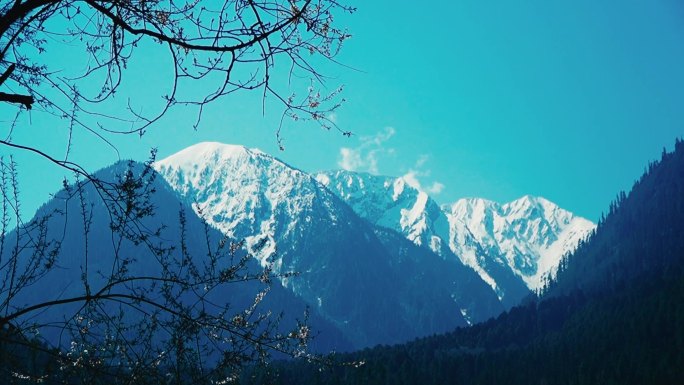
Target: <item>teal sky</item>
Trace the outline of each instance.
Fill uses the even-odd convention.
[[[76,135],[72,157],[93,171],[122,158],[144,159],[149,148],[158,147],[160,159],[196,142],[209,140],[258,147],[307,172],[345,166],[392,176],[411,174],[442,204],[464,197],[476,196],[503,202],[528,194],[543,196],[580,215],[595,221],[619,190],[628,190],[650,160],[658,158],[664,146],[671,149],[676,137],[684,136],[684,4],[677,0],[611,1],[434,1],[425,6],[412,1],[356,1],[357,14],[337,19],[353,35],[337,59],[355,70],[325,62],[320,69],[331,78],[326,83],[330,90],[344,84],[346,103],[333,117],[342,128],[355,134],[350,138],[306,124],[285,124],[285,152],[278,151],[275,134],[281,111],[269,103],[263,115],[259,94],[241,94],[212,104],[197,131],[191,128],[194,117],[184,110],[175,110],[144,136],[112,138],[119,150],[119,155],[89,135]],[[59,188],[64,172],[31,155],[13,152],[19,162],[25,211],[33,211]],[[36,111],[21,117],[12,137],[17,144],[31,144],[63,157],[67,123]],[[151,49],[135,59],[126,73],[131,89],[154,96],[153,90],[166,88],[163,55]],[[68,49],[46,54],[52,65],[73,67]],[[15,110],[0,108],[0,119],[6,127]],[[2,156],[11,153],[5,148],[0,148]]]

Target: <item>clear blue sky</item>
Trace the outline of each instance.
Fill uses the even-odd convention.
[[[628,190],[650,160],[658,158],[663,147],[671,148],[676,136],[684,136],[684,4],[678,0],[607,1],[434,1],[427,4],[404,1],[355,1],[358,13],[337,20],[354,35],[337,59],[356,70],[324,63],[323,72],[333,77],[327,83],[331,90],[344,84],[346,103],[334,116],[339,126],[356,134],[349,138],[308,125],[287,124],[284,131],[286,151],[278,152],[275,134],[281,111],[270,106],[262,116],[259,94],[239,95],[210,106],[197,132],[191,126],[193,119],[181,109],[171,114],[143,137],[115,138],[122,158],[144,159],[149,147],[158,147],[160,159],[196,142],[209,140],[258,147],[305,171],[312,171],[348,167],[396,176],[410,173],[443,204],[471,195],[504,202],[528,194],[543,196],[591,220],[596,220],[619,190]],[[56,155],[63,154],[66,122],[35,112],[22,118],[12,138],[18,143],[35,144]],[[46,162],[19,153],[25,210],[32,211],[59,187],[63,171],[52,168],[44,175]],[[127,74],[136,86],[144,84],[144,91],[154,90],[164,76],[164,59],[153,50],[133,61]],[[114,162],[118,155],[88,135],[76,136],[73,157],[93,170]],[[0,118],[4,125],[10,119],[12,110],[2,108]],[[52,54],[55,62],[70,54],[68,49]]]

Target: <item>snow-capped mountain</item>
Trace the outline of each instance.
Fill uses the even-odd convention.
[[[82,296],[86,294],[85,281],[94,293],[106,286],[115,274],[129,274],[134,277],[149,277],[162,276],[162,271],[168,269],[181,276],[183,269],[170,262],[181,260],[180,254],[193,260],[192,264],[199,272],[206,271],[210,254],[225,264],[227,257],[217,250],[226,237],[215,229],[206,227],[193,211],[165,181],[153,171],[149,173],[140,186],[135,187],[136,193],[149,192],[149,201],[138,198],[133,206],[135,215],[145,213],[138,218],[136,229],[111,230],[122,219],[112,215],[120,200],[105,198],[91,183],[85,182],[61,190],[42,206],[29,223],[7,234],[4,243],[0,244],[0,255],[7,256],[15,252],[12,248],[19,237],[21,245],[16,271],[28,284],[13,295],[11,307],[16,310],[33,305]],[[73,319],[84,307],[83,302],[67,302],[59,306],[50,306],[28,314],[15,322],[48,326],[40,330],[41,336],[56,346],[69,344],[69,331],[58,327],[60,321]],[[257,310],[257,314],[282,314],[282,332],[289,330],[310,306],[278,283],[274,281]],[[255,297],[266,287],[258,281],[245,281],[221,286],[202,297],[218,303],[230,303],[230,311],[240,312],[253,306]],[[314,351],[326,353],[332,349],[347,350],[354,347],[332,323],[313,311],[308,319],[314,333],[321,334],[311,346]],[[144,172],[144,165],[134,162],[119,162],[95,173],[94,178],[105,183],[121,183],[129,172],[137,177]],[[102,309],[112,315],[125,314],[132,316],[122,320],[127,326],[138,321],[139,314],[112,300]],[[112,291],[129,290],[151,290],[143,282],[135,285],[116,286]],[[258,264],[250,259],[244,269],[252,273],[262,271]],[[150,245],[131,235],[137,231],[149,236]],[[182,298],[189,303],[202,304],[195,296],[185,293]],[[0,299],[10,306],[7,290],[1,290]],[[45,232],[40,230],[36,223],[45,223]],[[50,255],[42,250],[50,244]],[[180,237],[182,231],[185,235],[182,248]],[[152,207],[153,215],[146,211]]]
[[[258,150],[236,145],[230,145],[212,142],[206,142],[192,146],[156,163],[155,167],[181,195],[188,198],[196,212],[210,224],[230,237],[247,237],[248,245],[267,240],[267,245],[257,255],[263,263],[272,263],[276,272],[283,272],[282,255],[277,255],[275,233],[284,238],[297,237],[297,221],[288,221],[287,225],[278,219],[302,217],[303,222],[311,222],[310,212],[317,210],[333,214],[327,219],[334,223],[337,219],[329,208],[333,205],[331,194],[318,188],[317,183],[305,173],[293,168]]]
[[[342,171],[319,173],[314,177],[258,150],[218,143],[199,143],[157,162],[154,167],[201,217],[225,234],[238,239],[246,239],[249,245],[266,244],[257,255],[263,265],[271,265],[276,272],[298,271],[300,277],[283,279],[283,284],[337,325],[356,346],[393,342],[485,319],[511,306],[542,285],[547,275],[552,274],[563,254],[573,249],[579,240],[593,229],[593,224],[566,211],[541,198],[526,197],[503,205],[480,199],[466,199],[441,207],[425,193],[405,179]],[[385,324],[371,321],[385,318],[392,313],[396,322]],[[441,306],[420,307],[427,301]]]
[[[442,208],[423,191],[411,185],[402,178],[393,178],[346,171],[333,171],[319,174],[315,177],[351,206],[358,214],[372,223],[398,231],[415,244],[425,246],[445,258],[458,257],[463,264],[472,268],[494,291],[502,302],[509,306],[516,304],[530,290],[535,290],[541,287],[548,276],[554,272],[562,256],[575,248],[579,240],[587,236],[594,228],[594,224],[562,209],[545,199],[527,196],[503,205],[482,199],[463,199]]]
[[[415,244],[428,248],[446,260],[454,260],[474,270],[491,289],[506,308],[517,305],[522,298],[529,294],[529,290],[509,268],[492,260],[466,226],[457,221],[452,221],[434,200],[425,192],[413,186],[403,178],[395,178],[341,170],[317,174],[316,179],[323,184],[351,206],[360,216],[376,225],[397,231]],[[451,234],[452,229],[457,230],[452,238]]]
[[[470,199],[462,199],[445,208],[451,224],[450,235],[450,245],[456,253],[468,254],[467,248],[461,240],[465,225],[469,233],[480,245],[484,251],[495,258],[498,263],[507,265],[532,290],[540,289],[548,278],[554,275],[561,257],[575,249],[579,241],[587,237],[596,228],[593,223],[557,206],[544,198],[528,196],[503,204],[476,198]],[[474,260],[467,260],[467,265],[476,264]]]
[[[395,230],[405,235],[407,239],[420,246],[426,246],[439,255],[443,255],[448,252],[448,244],[443,241],[449,233],[449,224],[439,205],[424,192],[416,188],[403,178],[394,178],[341,170],[316,174],[316,179],[349,204],[358,215],[374,224]]]
[[[231,237],[248,240],[251,245],[266,241],[266,246],[259,255],[262,264],[271,264],[276,272],[299,272],[298,276],[282,281],[286,286],[335,324],[358,347],[382,343],[393,343],[419,336],[449,330],[454,327],[480,321],[499,313],[503,308],[491,291],[474,272],[455,259],[446,261],[428,250],[424,253],[401,235],[381,229],[358,216],[348,205],[310,175],[298,170],[263,152],[238,146],[215,143],[199,143],[156,163],[155,168],[208,223]],[[448,232],[448,223],[444,219],[444,229]]]
[[[205,227],[199,216],[210,225],[209,238],[217,241],[226,235],[234,240],[246,240],[262,265],[272,267],[276,273],[297,272],[274,287],[265,304],[273,310],[310,308],[313,322],[330,334],[323,336],[323,347],[333,344],[341,349],[402,342],[417,337],[444,332],[493,317],[531,292],[555,266],[559,258],[590,230],[594,225],[540,198],[527,197],[502,205],[482,200],[464,200],[443,208],[408,180],[341,171],[312,176],[258,150],[217,143],[200,143],[156,163],[154,167],[164,178],[155,178],[151,190],[157,191],[149,203],[156,209],[146,228],[164,230],[159,234],[166,243],[179,238],[179,208],[185,218],[186,249],[191,255],[206,256]],[[89,207],[93,229],[86,243],[101,246],[93,268],[105,271],[114,251],[140,261],[136,266],[141,274],[160,268],[134,241],[108,242],[111,219],[93,191],[85,189],[83,203],[60,192],[36,216],[54,211],[49,228],[61,236],[67,227],[69,236],[60,241],[64,253],[59,255],[59,265],[66,273],[46,276],[43,281],[63,294],[82,289],[81,256],[84,252],[78,204]],[[115,180],[128,171],[139,172],[142,166],[134,163],[119,163],[96,174],[104,180]],[[30,290],[16,302],[30,303],[55,293]],[[236,305],[254,299],[249,293],[220,292]],[[110,243],[117,246],[116,251],[105,249]],[[43,316],[59,316],[48,311]]]

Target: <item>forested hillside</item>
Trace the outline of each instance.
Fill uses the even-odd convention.
[[[672,153],[664,152],[661,160],[651,164],[629,194],[620,193],[593,236],[581,245],[577,252],[565,258],[556,282],[551,283],[545,294],[503,314],[496,319],[468,328],[460,328],[449,334],[420,339],[410,343],[396,346],[380,346],[353,354],[336,357],[337,365],[323,366],[298,362],[287,362],[276,365],[271,373],[252,373],[244,382],[257,383],[266,380],[281,384],[616,384],[672,384],[684,381],[684,272],[684,143],[678,140]]]

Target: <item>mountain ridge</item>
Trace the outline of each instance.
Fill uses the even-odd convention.
[[[413,256],[420,252],[414,250],[407,255],[403,250],[412,250],[407,240],[387,233],[377,232],[374,226],[360,217],[342,200],[307,174],[269,155],[239,147],[211,143],[197,145],[155,163],[155,168],[210,224],[228,235],[247,240],[248,245],[266,238],[267,245],[258,256],[262,264],[270,264],[276,272],[296,271],[300,274],[294,279],[286,278],[282,283],[341,328],[359,348],[380,343],[393,343],[484,320],[504,310],[493,294],[470,269],[462,268],[458,260],[446,261],[428,251],[419,262]],[[435,276],[441,279],[410,279],[415,274],[426,277]],[[434,307],[416,306],[421,303],[442,304]],[[383,242],[390,237],[393,242]]]
[[[521,213],[560,211],[576,218],[545,199],[528,196],[503,205],[489,201],[494,210],[489,213],[505,219],[504,208],[516,215],[516,223],[508,223],[495,234],[491,231],[472,231],[474,217],[447,211],[426,193],[404,179],[341,170],[310,174],[293,167],[279,159],[260,150],[214,142],[202,142],[156,162],[154,166],[181,195],[211,224],[226,234],[245,237],[251,245],[258,239],[268,239],[270,245],[259,258],[265,264],[272,255],[275,270],[296,270],[296,258],[288,259],[297,246],[277,249],[276,245],[300,244],[294,230],[320,215],[332,226],[337,226],[336,221],[349,215],[342,213],[338,199],[350,207],[353,213],[372,225],[387,228],[397,232],[416,245],[427,248],[443,259],[455,261],[473,270],[506,308],[515,305],[532,291],[542,286],[546,276],[550,275],[563,254],[574,247],[579,238],[594,227],[587,220],[577,237],[543,255],[550,248],[530,247],[525,242],[538,238],[522,237],[531,227],[520,221]],[[536,218],[540,223],[534,229],[544,228],[548,232],[540,243],[547,247],[549,238],[556,240],[564,228],[546,218]],[[468,200],[461,200],[451,204],[452,208]],[[519,234],[514,234],[514,225],[518,230]]]
[[[667,384],[681,383],[684,376],[684,329],[682,325],[684,314],[684,232],[684,142],[678,139],[673,153],[664,152],[661,160],[650,165],[628,194],[621,192],[590,237],[581,243],[575,252],[563,259],[557,276],[541,295],[530,299],[495,318],[471,327],[390,347],[382,346],[341,356],[339,362],[364,362],[360,367],[340,366],[323,374],[317,366],[297,362],[279,363],[273,384],[307,383],[312,384],[445,384]]]
[[[93,173],[93,179],[105,184],[141,179],[135,193],[146,193],[135,198],[135,202],[123,202],[123,208],[140,204],[131,215],[137,217],[133,231],[140,231],[140,237],[131,236],[126,229],[113,230],[118,213],[111,216],[121,197],[116,195],[105,201],[102,192],[89,182],[77,182],[60,190],[38,210],[31,222],[45,221],[46,232],[40,235],[45,242],[55,242],[59,245],[53,261],[45,261],[53,264],[32,283],[14,296],[12,307],[17,308],[84,295],[90,286],[94,293],[107,284],[112,275],[129,274],[133,277],[157,277],[165,270],[175,268],[171,261],[177,261],[179,252],[191,258],[198,271],[205,271],[211,254],[217,254],[226,237],[203,222],[164,179],[146,166],[134,161],[121,161]],[[277,282],[272,282],[259,307],[255,308],[258,314],[283,314],[282,326],[290,326],[307,312],[307,304]],[[68,344],[68,333],[64,333],[50,324],[75,315],[83,305],[76,303],[48,307],[35,314],[31,313],[16,321],[28,324],[34,322],[50,326],[37,329],[45,340],[57,347]],[[257,280],[247,281],[221,286],[211,292],[212,300],[228,300],[232,311],[248,309],[255,304],[255,298],[267,285]],[[354,347],[334,325],[313,311],[310,317],[312,332],[322,335],[310,345],[314,351],[324,353],[333,349],[348,350]],[[37,230],[30,222],[26,227],[7,234],[6,248],[20,236],[27,237]],[[28,241],[20,252],[20,261],[32,261],[32,253],[41,247],[41,242],[32,247]],[[253,274],[263,272],[257,263],[249,259],[240,274]],[[17,271],[29,271],[33,267],[19,265]],[[117,312],[115,304],[109,303],[111,312]],[[129,324],[137,321],[125,318],[122,323]],[[37,284],[49,290],[33,290]],[[128,290],[129,286],[117,286],[117,290]],[[5,255],[11,255],[12,250],[0,250]],[[145,240],[153,240],[154,244],[148,244]],[[144,172],[149,172],[148,177],[142,177]],[[125,273],[117,272],[124,266]]]
[[[451,204],[439,205],[425,192],[409,184],[400,177],[396,178],[341,170],[316,173],[316,179],[352,206],[359,215],[375,224],[401,232],[414,243],[427,246],[439,255],[448,258],[454,253],[466,265],[475,270],[480,276],[497,294],[502,301],[507,293],[514,298],[508,302],[514,304],[525,295],[516,281],[521,281],[529,290],[538,291],[553,274],[562,256],[573,249],[577,243],[594,229],[594,224],[561,208],[544,198],[527,195],[513,201],[503,204],[480,198],[463,198]],[[546,230],[545,234],[535,234],[534,230]],[[500,267],[510,271],[505,273]]]

